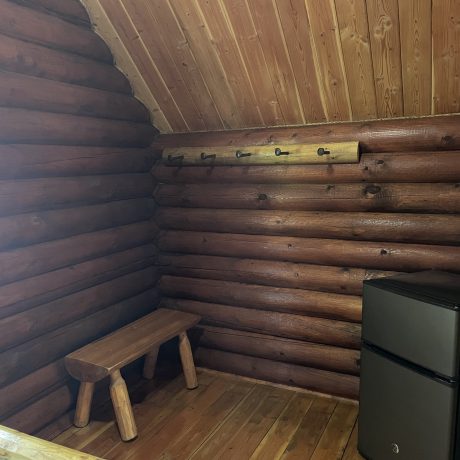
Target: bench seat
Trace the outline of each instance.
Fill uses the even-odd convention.
[[[125,382],[119,370],[126,365],[145,355],[144,370],[143,375],[147,378],[153,378],[159,346],[175,336],[179,336],[179,349],[187,387],[191,389],[196,388],[198,384],[190,345],[186,331],[197,324],[201,318],[197,315],[189,313],[166,309],[158,309],[134,322],[127,325],[114,332],[67,355],[65,359],[66,368],[71,375],[81,382],[78,397],[74,423],[78,427],[86,426],[89,421],[91,403],[94,390],[94,383],[110,375],[111,382],[110,392],[122,440],[130,440],[137,436],[137,430]]]
[[[96,382],[148,353],[154,348],[196,325],[200,320],[199,316],[189,313],[166,309],[159,309],[129,324],[110,334],[73,352],[66,357],[66,368],[73,377],[81,381]]]

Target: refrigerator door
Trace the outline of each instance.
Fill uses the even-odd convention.
[[[363,456],[371,460],[452,460],[455,434],[457,393],[456,387],[430,377],[391,359],[374,350],[364,346],[362,350],[360,396],[359,431],[358,447]]]
[[[363,297],[363,340],[411,362],[448,378],[456,378],[459,374],[459,310],[454,308],[448,308],[407,295],[407,293],[398,291],[392,288],[382,280],[372,280],[364,284]]]

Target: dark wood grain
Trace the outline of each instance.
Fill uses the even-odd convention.
[[[98,146],[131,147],[147,147],[154,139],[156,132],[155,128],[146,123],[139,123],[117,120],[110,120],[65,114],[60,114],[13,108],[0,108],[0,117],[2,121],[0,128],[0,137],[4,143],[47,144],[81,145]]]
[[[197,365],[221,371],[233,373],[263,380],[269,380],[275,382],[335,395],[358,399],[359,377],[317,369],[260,358],[217,350],[199,347],[196,353]]]
[[[445,215],[381,213],[363,213],[349,212],[345,213],[321,212],[246,210],[220,209],[194,209],[161,207],[156,214],[157,221],[161,228],[166,229],[200,231],[215,231],[229,233],[325,238],[333,238],[374,241],[416,242],[458,245],[458,236],[460,232],[460,215]]]
[[[185,299],[163,298],[160,304],[163,306],[193,313],[200,315],[205,323],[229,328],[274,335],[282,337],[295,339],[347,348],[360,349],[361,329],[360,325],[353,323],[271,311],[237,307],[213,303],[208,303]]]
[[[1,33],[39,44],[78,54],[85,55],[92,58],[108,62],[112,62],[112,56],[110,50],[102,39],[96,34],[87,28],[83,28],[51,15],[19,5],[7,0],[0,0],[0,9],[2,13],[0,17],[0,31]]]
[[[77,0],[13,0],[17,3],[25,5],[31,8],[36,8],[51,14],[55,14],[67,20],[88,26],[90,23],[88,15],[83,5]]]
[[[0,284],[5,284],[44,273],[115,252],[149,243],[154,233],[154,224],[148,222],[141,222],[80,235],[16,249],[0,253],[0,265],[1,269]],[[48,256],[53,253],[53,257]]]
[[[325,345],[278,337],[272,335],[262,334],[212,326],[201,325],[194,329],[191,336],[203,347],[243,354],[248,354],[276,361],[285,362],[350,374],[359,375],[359,351]]]
[[[151,243],[90,259],[58,269],[35,276],[7,284],[0,287],[0,319],[38,306],[62,297],[91,287],[129,273],[141,270],[154,264],[155,260],[156,249]]]
[[[106,147],[100,147],[41,145],[11,144],[0,145],[0,178],[5,179],[17,179],[43,177],[67,177],[91,175],[137,173],[148,172],[155,162],[155,153],[149,149]]]
[[[217,185],[200,184],[182,185],[159,185],[154,195],[157,203],[163,206],[175,206],[193,208],[244,209],[311,211],[336,211],[340,212],[357,211],[449,213],[460,213],[460,188],[457,183],[433,184],[408,183],[402,184],[371,183],[371,184],[321,184],[247,185]]]
[[[160,234],[158,242],[159,246],[163,251],[232,257],[245,257],[254,259],[288,261],[299,263],[306,263],[322,265],[335,265],[343,267],[358,267],[387,270],[416,271],[426,269],[437,269],[451,271],[459,271],[457,260],[460,255],[460,248],[456,246],[449,246],[422,244],[413,244],[377,241],[377,242],[314,238],[305,238],[282,236],[235,234],[225,233],[180,231],[167,231]]]
[[[361,122],[352,122],[294,127],[247,129],[227,131],[218,131],[207,133],[189,133],[170,135],[163,135],[158,138],[156,145],[160,147],[197,146],[258,145],[282,143],[297,143],[338,142],[354,140],[358,140],[362,152],[428,151],[433,150],[458,150],[460,146],[460,136],[459,131],[460,115],[448,115],[450,116],[380,120]]]
[[[75,85],[69,83],[59,82],[27,75],[0,70],[0,105],[10,107],[96,117],[149,123],[150,115],[146,108],[136,99],[128,95]]]
[[[184,277],[200,278],[266,285],[268,286],[306,289],[347,294],[361,294],[363,280],[395,275],[397,272],[317,265],[275,261],[269,261],[245,258],[236,258],[200,255],[188,255],[160,254],[158,260],[162,273]]]
[[[360,158],[360,162],[355,164],[301,165],[279,165],[238,167],[234,166],[221,166],[217,167],[207,166],[179,167],[166,165],[160,161],[153,169],[153,173],[158,182],[178,184],[208,183],[283,184],[316,183],[329,184],[382,182],[386,183],[415,182],[457,182],[460,175],[460,151],[418,152],[407,152],[373,153],[363,153]]]
[[[186,298],[208,302],[213,302],[250,308],[282,312],[295,313],[300,315],[315,316],[357,322],[361,321],[361,296],[347,295],[315,291],[311,290],[271,287],[245,283],[239,283],[219,280],[190,278],[166,275],[161,277],[159,288],[163,294],[172,297]]]
[[[49,48],[4,35],[0,35],[0,65],[3,70],[54,80],[111,91],[131,94],[131,88],[127,78],[117,69],[111,65],[80,56]]]

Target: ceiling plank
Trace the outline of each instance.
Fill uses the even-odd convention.
[[[203,118],[203,112],[196,106],[194,95],[190,92],[187,84],[189,80],[187,74],[185,79],[180,69],[169,52],[167,44],[169,40],[168,36],[165,40],[160,32],[160,25],[155,13],[152,1],[140,0],[121,0],[153,60],[160,71],[163,79],[173,95],[174,99],[187,123],[191,130],[205,130],[207,126]],[[167,4],[163,3],[163,10],[169,9]]]
[[[242,59],[238,46],[232,31],[232,27],[224,9],[218,0],[196,0],[206,21],[206,24],[211,41],[215,47],[236,100],[239,106],[242,117],[246,126],[261,126],[263,122],[254,94],[251,82],[248,76],[245,63]]]
[[[335,6],[332,0],[322,0],[320,9],[316,0],[306,0],[307,10],[312,32],[316,61],[316,65],[321,75],[321,80],[322,90],[329,121],[351,120],[351,110],[346,77],[344,68],[335,10]]]
[[[283,116],[268,69],[260,42],[258,38],[246,0],[222,0],[223,6],[230,21],[240,52],[245,63],[249,78],[251,81],[259,109],[265,126],[285,125]]]
[[[303,124],[305,121],[289,57],[276,8],[272,0],[249,0],[248,4],[250,8],[251,15],[259,38],[277,96],[286,124]]]
[[[151,31],[160,35],[171,57],[186,83],[192,97],[196,106],[200,112],[208,130],[221,129],[224,127],[222,120],[199,68],[191,51],[189,45],[169,4],[166,0],[151,0],[148,4],[147,8],[154,16],[156,20],[156,24],[155,29]]]
[[[318,77],[315,68],[311,38],[310,26],[304,0],[292,0],[288,2],[284,0],[276,0],[276,4],[288,50],[304,113],[307,122],[312,123],[325,122],[327,119],[324,109],[318,82]]]
[[[383,118],[403,116],[402,78],[401,73],[401,60],[399,26],[398,0],[367,0],[367,7],[370,36],[376,92],[377,106],[377,112],[378,116]]]
[[[219,58],[213,45],[206,26],[196,2],[191,0],[171,0],[171,5],[178,21],[187,39],[192,52],[204,78],[226,128],[236,128],[246,126],[237,101]]]
[[[377,112],[374,77],[369,39],[369,33],[367,15],[365,0],[335,0],[336,9],[345,68],[347,77],[353,119],[358,120],[373,119],[377,117]]]
[[[433,114],[452,113],[460,112],[460,0],[433,0],[432,16],[433,44]]]
[[[162,133],[171,133],[172,129],[154,96],[144,79],[142,74],[132,59],[126,48],[123,44],[117,32],[107,16],[99,1],[100,0],[82,0],[91,18],[93,26],[96,31],[105,41],[109,46],[114,56],[116,65],[126,76],[131,83],[135,96],[146,106],[150,113],[152,124]]]
[[[123,43],[137,67],[140,71],[171,126],[175,132],[189,131],[189,128],[177,106],[172,95],[163,80],[160,73],[153,62],[145,47],[140,39],[137,31],[132,23],[123,6],[119,0],[100,0],[101,4]]]
[[[418,116],[431,114],[431,91],[432,87],[431,74],[432,63],[431,40],[431,0],[399,0],[399,12],[401,51],[404,110],[404,116]]]

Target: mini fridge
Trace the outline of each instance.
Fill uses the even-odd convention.
[[[358,448],[367,460],[460,460],[459,383],[459,367],[460,275],[437,271],[426,271],[365,281],[363,291],[363,318]]]

